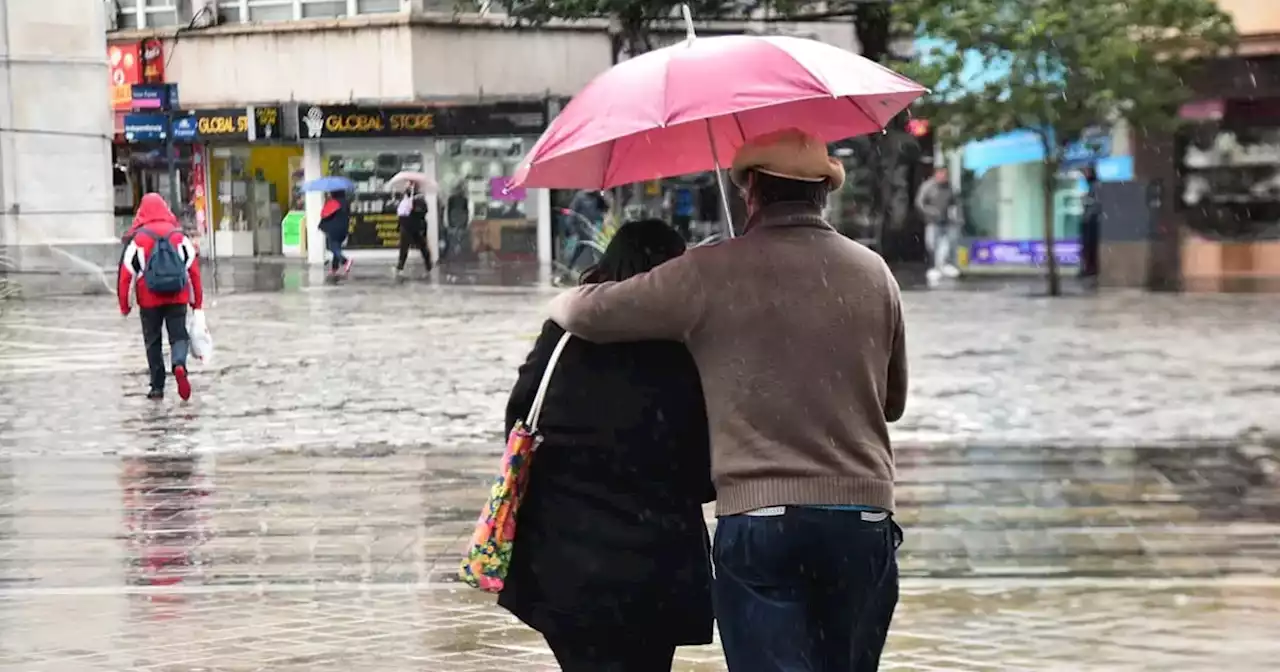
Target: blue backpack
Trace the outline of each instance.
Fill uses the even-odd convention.
[[[162,235],[144,228],[140,229],[153,239],[155,243],[146,261],[143,278],[149,290],[158,294],[177,294],[186,288],[188,280],[187,266],[181,255],[168,238],[177,230],[172,230]]]

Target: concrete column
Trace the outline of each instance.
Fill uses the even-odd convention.
[[[553,246],[552,227],[553,217],[551,209],[551,194],[549,189],[535,189],[529,191],[529,196],[536,200],[537,216],[537,256],[539,265],[545,268],[552,264],[553,256]]]
[[[114,203],[111,173],[111,123],[106,52],[105,3],[79,0],[0,0],[0,255],[10,257],[4,263],[22,270],[46,270],[65,274],[66,283],[101,283],[101,266],[114,267],[119,246],[114,234]]]
[[[309,264],[318,265],[323,263],[325,252],[324,236],[318,228],[324,201],[324,194],[317,192],[308,192],[305,196],[306,226],[306,259]],[[322,177],[322,147],[319,141],[304,141],[303,167],[304,183]]]
[[[426,141],[423,151],[423,173],[432,177],[437,184],[437,190],[424,194],[428,205],[427,222],[427,244],[433,263],[438,262],[439,258],[439,235],[441,215],[438,203],[439,191],[439,177],[437,171],[437,144],[434,137]]]

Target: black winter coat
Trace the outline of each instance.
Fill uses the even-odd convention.
[[[566,346],[551,381],[539,428],[544,439],[531,461],[528,489],[519,511],[511,567],[499,604],[545,635],[618,637],[680,645],[712,642],[709,542],[700,504],[715,499],[710,477],[709,432],[699,375],[686,347],[669,341],[600,345],[573,338]],[[564,330],[549,320],[520,372],[506,411],[507,428],[526,416],[547,363]]]
[[[330,211],[328,215],[323,215],[318,225],[319,230],[331,239],[345,241],[348,236],[351,217],[350,204],[346,198],[337,199],[338,207],[333,209],[326,207],[325,211]]]

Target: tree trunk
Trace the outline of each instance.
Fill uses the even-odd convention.
[[[1056,193],[1056,182],[1058,166],[1057,162],[1048,157],[1045,162],[1045,172],[1043,180],[1044,202],[1044,224],[1043,229],[1047,267],[1047,285],[1049,296],[1056,297],[1061,295],[1061,285],[1056,254],[1054,223],[1054,197]],[[1051,149],[1047,149],[1047,156],[1053,156],[1049,153]]]

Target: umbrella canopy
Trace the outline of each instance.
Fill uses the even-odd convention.
[[[392,191],[398,191],[403,189],[409,184],[413,184],[419,193],[426,192],[437,192],[438,188],[434,179],[424,173],[411,171],[401,171],[392,177],[386,184],[387,188]]]
[[[926,91],[923,86],[856,54],[817,41],[785,36],[727,36],[693,39],[622,62],[587,85],[557,117],[516,170],[514,185],[559,188],[602,188],[708,170],[730,160],[749,138],[792,127],[828,142],[882,130],[890,120]]]
[[[333,192],[350,191],[354,190],[354,184],[349,178],[338,176],[326,176],[305,183],[303,186],[304,191],[311,192]]]

